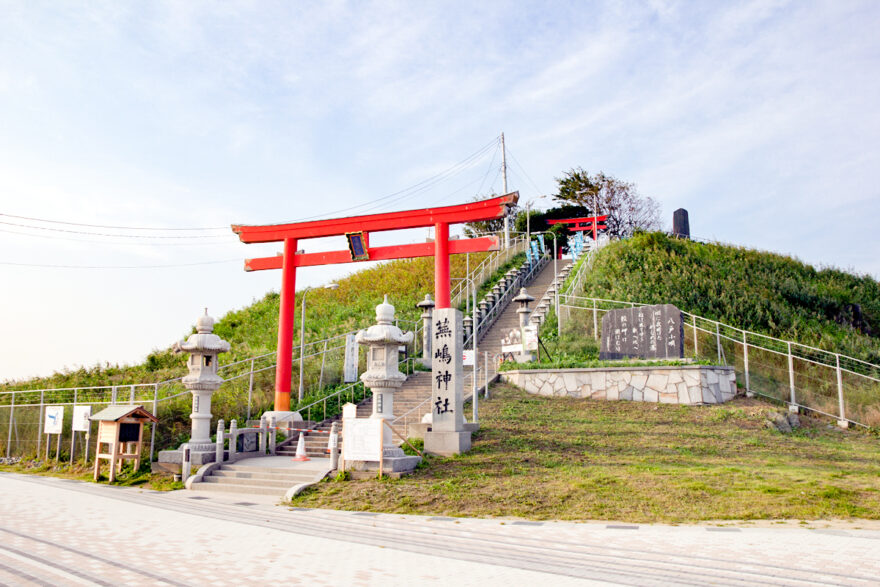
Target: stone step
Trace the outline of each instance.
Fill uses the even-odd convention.
[[[257,495],[273,495],[283,497],[285,490],[277,487],[267,487],[260,485],[231,485],[212,483],[203,483],[193,483],[191,490],[203,492],[216,492]]]
[[[212,479],[218,480],[223,479],[252,480],[255,484],[262,481],[288,481],[292,484],[308,481],[314,476],[313,472],[287,472],[287,470],[273,474],[263,473],[251,473],[240,471],[228,471],[221,469],[212,472],[205,480]]]
[[[284,479],[262,479],[258,480],[252,479],[245,479],[222,477],[216,477],[212,475],[207,477],[203,478],[203,483],[196,483],[194,486],[205,484],[232,486],[240,487],[243,486],[251,487],[256,486],[267,488],[276,488],[276,491],[280,490],[284,490],[296,484],[310,481],[311,477],[300,480],[289,481]]]

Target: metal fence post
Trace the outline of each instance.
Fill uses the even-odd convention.
[[[696,322],[696,316],[692,314],[692,323],[694,342],[694,359],[698,358],[698,332]]]
[[[70,463],[72,465],[74,461],[75,447],[76,432],[73,428],[73,422],[72,420],[71,433]],[[73,405],[72,409],[74,412],[77,404],[78,393],[78,389],[74,389],[74,394]]]
[[[798,408],[796,401],[795,386],[795,380],[793,362],[793,357],[791,347],[791,342],[787,342],[790,388],[790,399],[789,412],[797,412]]]
[[[129,400],[129,404],[132,405],[135,403],[135,385],[131,385],[130,387]]]
[[[840,365],[840,355],[836,353],[836,370],[840,418],[837,423],[840,428],[848,428],[849,423],[845,416],[843,390],[842,373]]]
[[[254,379],[255,359],[252,358],[250,362],[250,368],[249,383],[248,392],[247,415],[247,420],[251,420],[252,404],[252,398],[254,383]]]
[[[597,315],[598,317],[597,303],[596,299],[593,299],[593,315],[594,337],[595,340],[599,340],[598,333],[598,320]]]
[[[720,327],[720,323],[716,321],[716,336],[717,356],[718,364],[720,365],[722,361],[721,354]]]
[[[43,425],[44,394],[44,391],[41,390],[40,395],[40,406],[39,410],[38,431],[37,452],[36,452],[38,459],[41,452],[41,445]]]
[[[326,356],[328,345],[329,340],[325,339],[324,349],[322,353],[322,359],[320,372],[318,389],[320,390],[323,386],[323,376],[325,365]]]
[[[744,374],[746,393],[746,397],[754,397],[754,395],[750,389],[749,366],[748,350],[747,337],[746,331],[743,331],[743,346],[744,368]]]
[[[152,462],[154,457],[155,437],[157,424],[154,422],[151,426],[150,458],[150,462]],[[159,384],[155,382],[154,387],[153,410],[153,415],[158,418],[158,392]]]
[[[111,404],[116,404],[117,400],[117,386],[113,385],[111,389]]]
[[[484,350],[484,370],[485,372],[484,377],[485,381],[484,398],[488,400],[489,394],[489,382],[488,359],[488,352]]]
[[[6,458],[10,457],[11,444],[13,424],[14,421],[13,418],[15,403],[15,393],[13,390],[11,397],[10,412],[8,424],[8,434],[6,450]]]

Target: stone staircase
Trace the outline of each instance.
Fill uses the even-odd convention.
[[[398,423],[394,426],[401,434],[406,436],[406,426],[420,422],[423,415],[430,410],[429,400],[431,389],[431,373],[417,371],[409,376],[400,389],[394,393],[394,416],[405,416],[405,422]],[[333,423],[341,421],[341,416],[337,415],[322,422],[305,426],[313,429],[309,432],[303,433],[304,442],[306,453],[310,458],[325,457],[329,456],[328,447],[329,433]],[[291,437],[276,447],[276,455],[294,457],[300,433],[294,433]],[[372,413],[372,397],[368,397],[357,405],[357,418],[369,417]],[[340,436],[339,445],[341,449],[342,440]]]
[[[209,472],[190,485],[191,490],[202,492],[240,493],[258,495],[274,495],[282,497],[292,488],[298,485],[319,482],[330,470],[330,458],[324,458],[302,463],[293,461],[289,458],[268,456],[240,460],[235,463],[211,464]]]
[[[478,347],[481,357],[484,351],[488,351],[490,358],[490,371],[495,366],[490,357],[501,356],[501,341],[510,331],[519,329],[519,315],[517,314],[518,304],[512,302],[498,318],[489,330],[481,337]],[[553,285],[556,278],[551,260],[541,271],[538,275],[526,288],[527,292],[538,301],[545,297],[549,288]],[[558,265],[561,274],[565,271],[565,267],[571,264],[567,260],[564,265]]]

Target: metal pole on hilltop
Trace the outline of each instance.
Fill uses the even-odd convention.
[[[506,151],[504,134],[502,131],[500,138],[502,154],[502,161],[501,166],[503,190],[504,194],[508,193],[507,171],[506,156]],[[510,247],[509,236],[510,232],[509,227],[509,215],[505,212],[504,221],[504,248],[506,249]]]

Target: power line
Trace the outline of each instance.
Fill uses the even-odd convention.
[[[296,219],[288,222],[299,222],[317,219],[364,208],[360,213],[366,212],[408,199],[459,173],[472,165],[486,154],[493,145],[497,145],[499,137],[495,137],[494,139],[461,161],[441,172],[409,187],[376,199],[342,209]]]
[[[212,261],[177,264],[151,265],[121,266],[123,265],[114,266],[67,265],[53,264],[35,264],[0,261],[0,265],[11,266],[37,268],[52,268],[75,269],[148,269],[169,268],[186,267],[221,264],[243,261],[239,258],[237,259],[231,259]]]
[[[91,224],[53,220],[2,213],[0,213],[0,216],[25,220],[56,224],[85,227],[110,229],[125,230],[156,231],[196,231],[219,230],[229,230],[229,226],[217,227],[196,227],[184,228],[170,227],[166,228],[158,227],[136,227],[126,226],[104,225]]]
[[[219,239],[226,238],[226,236],[214,235],[182,235],[178,236],[164,235],[134,235],[122,234],[100,233],[68,229],[45,227],[18,223],[5,221],[0,221],[0,224],[38,230],[75,234],[81,234],[91,236],[96,236],[126,238],[151,239]]]
[[[532,185],[536,189],[536,193],[540,195],[544,193],[536,184],[531,178],[525,169],[512,152],[507,148],[508,153],[510,154],[514,161],[525,176]]]
[[[225,244],[227,243],[219,241],[215,242],[164,242],[156,243],[126,242],[73,238],[69,237],[30,233],[4,229],[0,229],[0,233],[11,234],[36,238],[55,240],[60,240],[77,243],[91,243],[104,245],[130,246],[169,247],[186,247],[209,246],[216,246]],[[230,232],[229,239],[229,244],[238,242]]]

